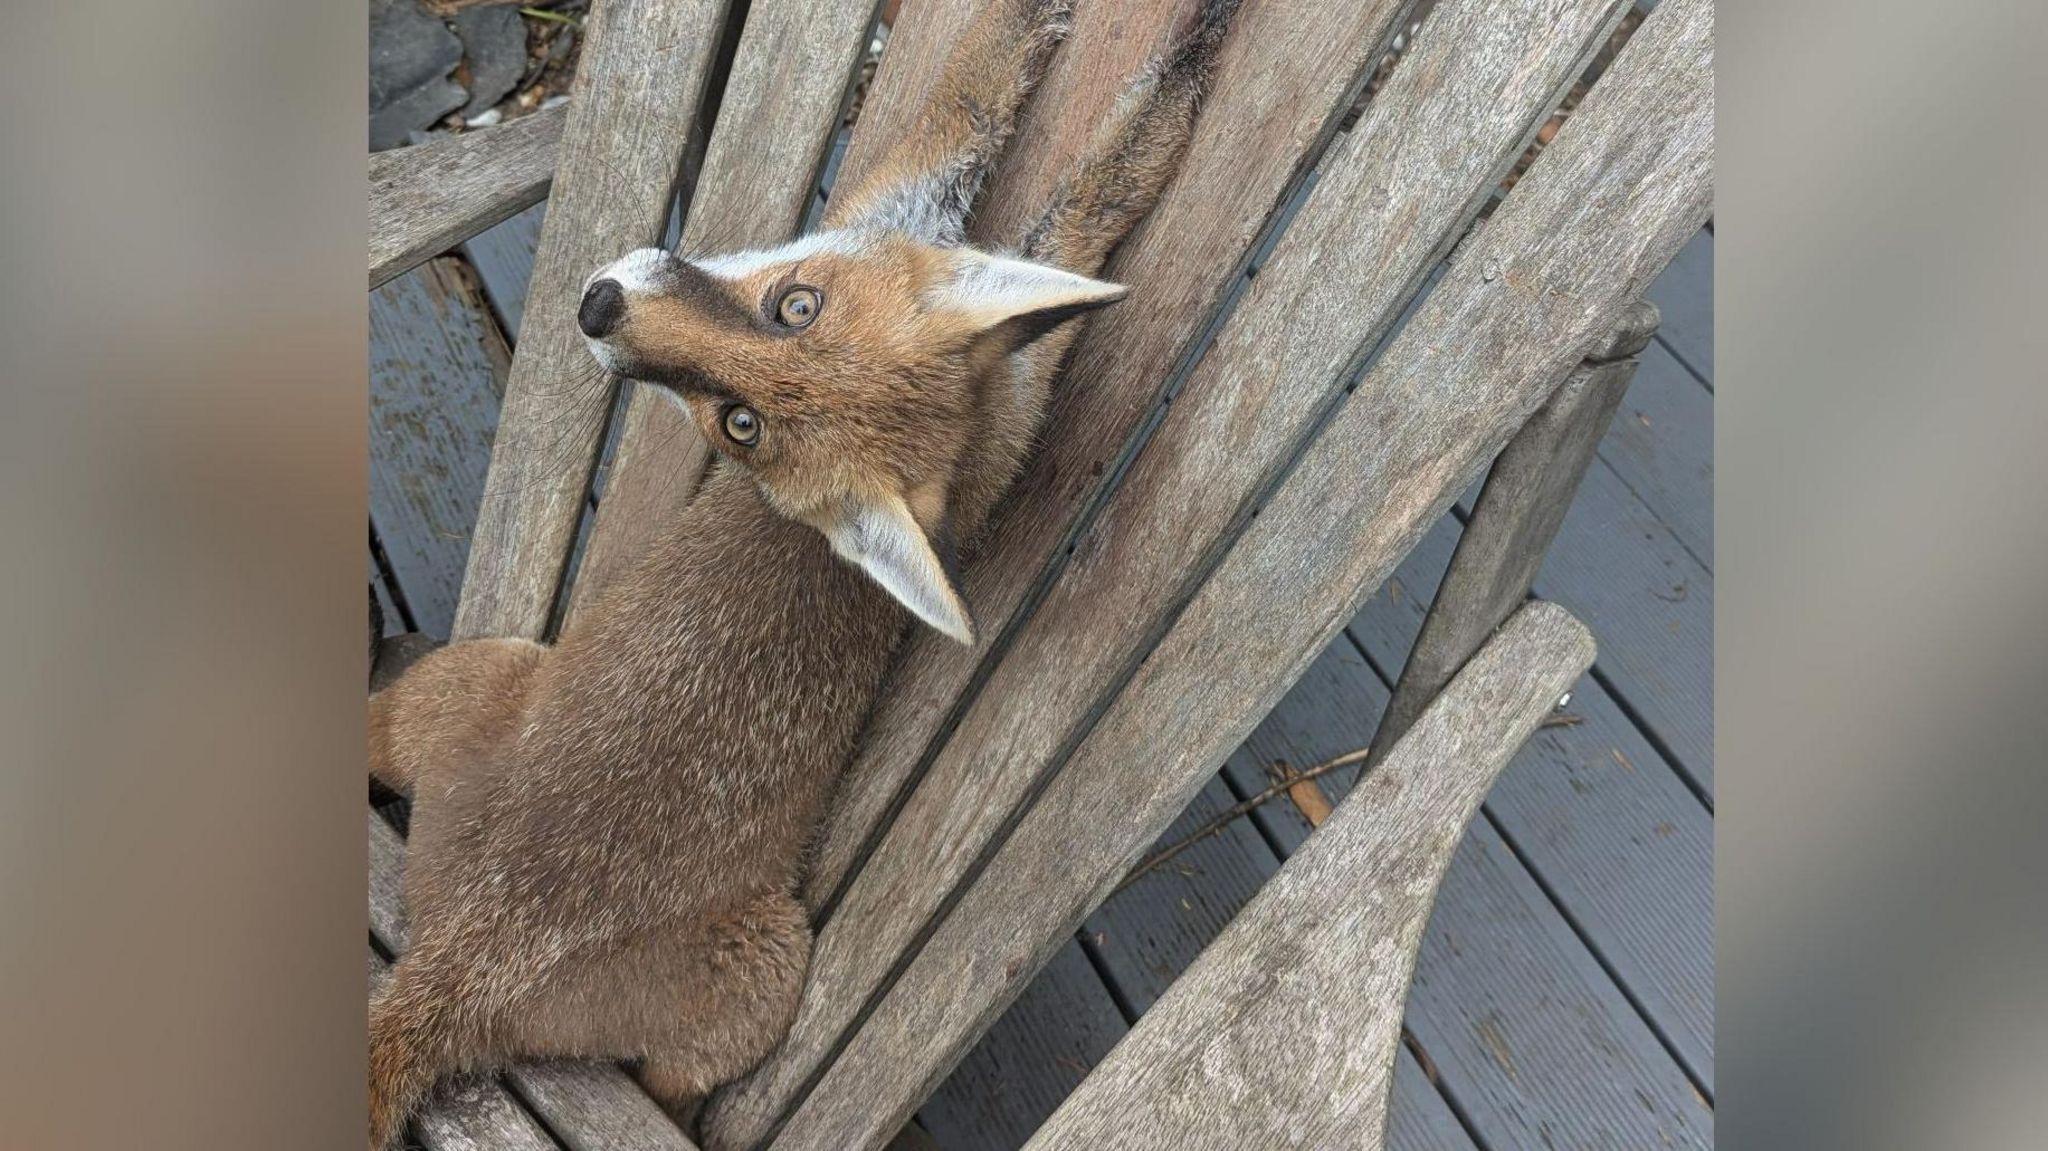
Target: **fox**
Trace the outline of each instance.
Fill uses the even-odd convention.
[[[1085,316],[1125,297],[1128,288],[1095,278],[1114,248],[1157,202],[1181,161],[1237,0],[1206,0],[1185,31],[1140,71],[1014,248],[981,248],[967,242],[971,209],[1071,22],[1072,0],[989,0],[954,46],[914,125],[857,184],[835,189],[817,229],[775,249],[684,258],[663,248],[630,252],[588,278],[575,319],[598,365],[681,406],[716,453],[698,492],[620,579],[567,623],[553,644],[489,637],[439,647],[370,697],[369,774],[412,801],[404,887],[411,941],[369,1003],[368,1147],[386,1148],[442,1077],[553,1057],[622,1061],[685,1131],[703,1097],[763,1061],[793,1025],[809,961],[812,929],[798,896],[807,851],[902,637],[915,620],[969,646],[978,638],[958,567],[1035,447],[1055,375]]]

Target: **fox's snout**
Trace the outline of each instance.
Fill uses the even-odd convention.
[[[625,312],[624,290],[615,279],[601,278],[589,285],[584,294],[577,313],[578,328],[589,339],[602,339],[614,329]]]

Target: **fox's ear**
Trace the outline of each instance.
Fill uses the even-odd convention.
[[[948,637],[971,647],[975,642],[974,623],[958,588],[951,535],[942,527],[929,536],[919,524],[902,498],[891,496],[878,499],[848,499],[824,530],[836,554],[859,566],[913,614]]]
[[[1129,291],[1125,286],[1100,281],[1040,263],[989,254],[970,248],[954,249],[950,278],[937,288],[935,303],[940,307],[965,317],[975,330],[1000,335],[1010,351],[1026,345],[1071,318],[1121,300]]]

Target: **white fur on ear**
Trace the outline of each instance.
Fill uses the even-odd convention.
[[[902,499],[891,497],[880,500],[849,501],[837,520],[824,530],[836,554],[857,565],[916,616],[950,638],[972,647],[975,641],[974,625],[967,609],[936,551]]]
[[[1016,258],[992,255],[970,248],[957,249],[953,276],[936,289],[936,305],[967,315],[977,328],[988,329],[1019,321],[1021,344],[1076,315],[1117,302],[1129,292],[1127,287],[1090,278],[1044,264]]]

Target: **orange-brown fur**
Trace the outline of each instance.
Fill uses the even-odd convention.
[[[553,1056],[640,1060],[642,1081],[678,1117],[711,1088],[746,1072],[779,1042],[796,1012],[811,938],[796,892],[804,851],[854,742],[919,589],[957,600],[949,540],[972,537],[1027,458],[1074,315],[1119,293],[1062,279],[1025,311],[962,291],[991,258],[961,247],[966,209],[1066,26],[1068,0],[995,0],[960,43],[918,127],[867,182],[836,197],[826,239],[781,257],[706,263],[714,277],[664,255],[594,352],[684,402],[721,456],[697,498],[624,580],[575,618],[551,648],[515,640],[465,641],[428,656],[371,699],[370,771],[414,798],[406,886],[412,943],[370,1005],[369,1146],[383,1148],[440,1075]],[[1026,240],[1023,256],[1085,275],[1153,203],[1180,159],[1211,56],[1236,0],[1214,0],[1196,32],[1141,80]],[[757,318],[791,275],[824,291],[811,326],[787,333]],[[721,425],[735,402],[757,410],[763,431],[752,448],[727,438]],[[880,526],[906,553],[847,562]]]

